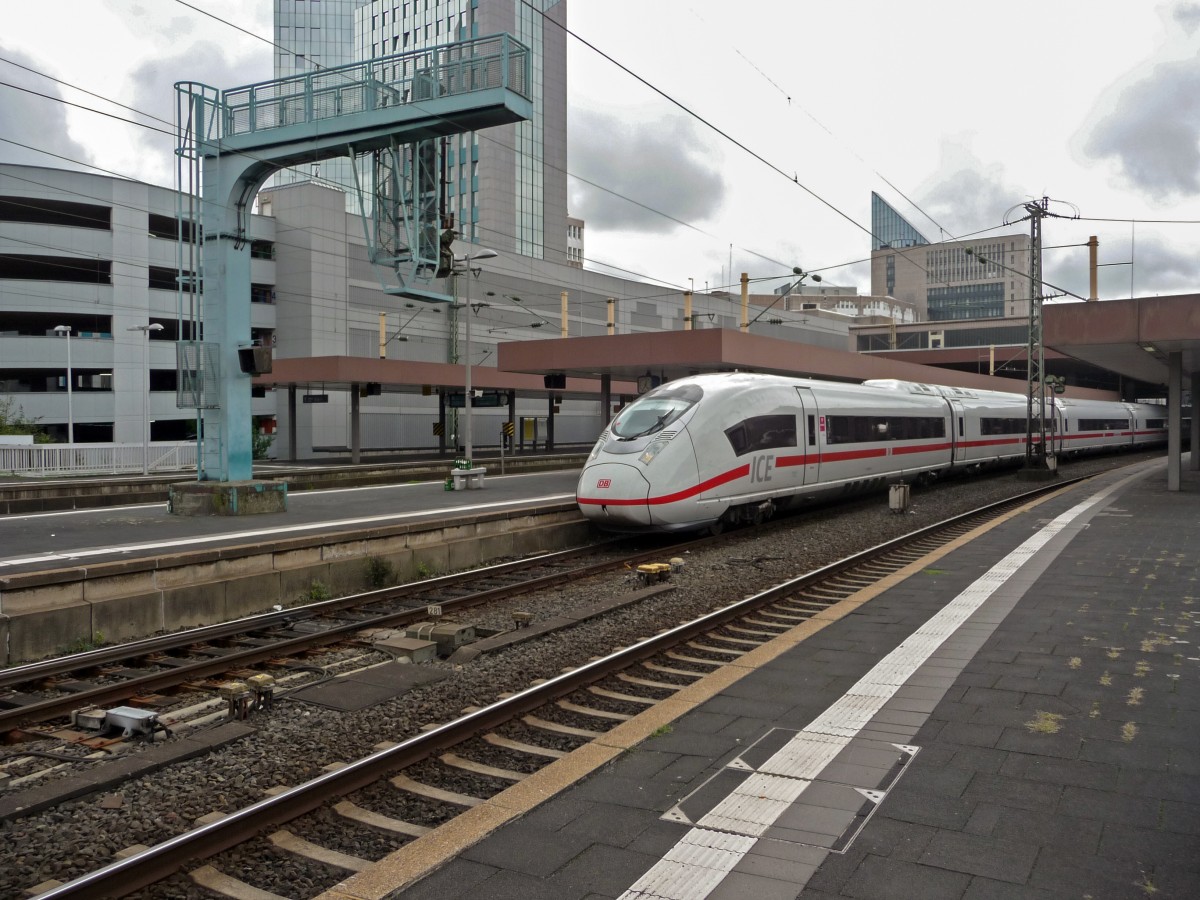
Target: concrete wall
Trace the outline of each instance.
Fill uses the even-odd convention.
[[[504,515],[450,519],[436,526],[407,525],[339,535],[296,538],[271,544],[179,554],[172,556],[0,577],[0,665],[14,665],[102,643],[126,641],[179,629],[218,623],[270,610],[275,606],[296,606],[320,596],[339,596],[372,589],[368,568],[373,559],[390,565],[400,583],[477,566],[497,559],[577,546],[587,541],[591,529],[572,502],[544,514],[511,519]]]

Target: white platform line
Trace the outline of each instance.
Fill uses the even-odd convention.
[[[187,538],[66,551],[0,560],[0,568],[11,566],[61,561],[71,561],[105,555],[193,546],[208,543],[252,539],[332,528],[373,524],[430,516],[443,516],[474,511],[491,510],[531,503],[555,502],[573,498],[575,494],[553,494],[546,496],[413,511],[317,522],[312,523],[216,534],[191,536]]]

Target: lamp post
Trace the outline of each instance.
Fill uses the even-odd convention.
[[[56,334],[64,335],[66,339],[68,412],[68,444],[72,446],[74,442],[73,431],[73,403],[72,384],[73,378],[71,358],[70,339],[72,330],[70,326],[60,325],[53,329]]]
[[[464,390],[464,425],[463,429],[465,457],[469,465],[473,455],[472,438],[472,383],[471,372],[472,340],[471,321],[472,317],[471,300],[471,289],[472,263],[477,260],[492,258],[498,256],[497,252],[489,248],[480,248],[455,259],[455,274],[465,273],[467,277],[467,287],[464,313],[465,317]]]
[[[126,330],[131,331],[141,331],[146,336],[143,345],[143,367],[146,374],[146,388],[143,394],[143,430],[142,453],[142,475],[148,475],[148,446],[150,438],[149,429],[148,397],[150,390],[150,377],[148,351],[149,333],[163,330],[163,325],[159,323],[151,323],[146,325],[132,326]]]

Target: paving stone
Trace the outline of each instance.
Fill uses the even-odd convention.
[[[600,803],[587,805],[587,814],[576,817],[562,824],[557,831],[571,838],[580,838],[595,844],[607,844],[616,847],[625,847],[654,825],[658,818],[656,814],[650,811],[633,809],[628,807]],[[533,824],[540,824],[530,816],[525,818]],[[542,804],[553,807],[560,804]]]
[[[1144,879],[1144,871],[1135,863],[1118,859],[1107,859],[1095,856],[1060,852],[1040,854],[1028,881],[1028,887],[1049,892],[1057,897],[1129,898],[1149,896],[1134,887]]]
[[[1193,833],[1183,834],[1165,831],[1155,828],[1142,828],[1110,824],[1105,826],[1101,841],[1100,854],[1106,858],[1127,859],[1148,866],[1166,865],[1200,874],[1200,855],[1197,851],[1197,841]]]
[[[970,876],[963,873],[905,862],[868,856],[845,884],[843,893],[851,897],[871,898],[875,900],[912,900],[917,897],[923,900],[959,900],[971,880]]]
[[[1021,885],[979,877],[974,877],[963,896],[962,900],[1062,900],[1061,896],[1050,892]],[[808,900],[807,894],[804,900]]]
[[[1000,774],[1006,777],[1064,785],[1080,786],[1100,790],[1111,790],[1116,787],[1119,770],[1116,766],[1073,759],[1068,761],[1016,753],[1011,753],[1001,769]]]
[[[939,832],[933,838],[919,861],[922,865],[930,865],[949,870],[1020,884],[1025,883],[1040,850],[1036,844],[968,834]]]
[[[590,893],[597,893],[603,896],[617,897],[646,872],[658,861],[659,857],[604,845],[596,845],[582,852],[545,882],[558,892],[552,895],[557,898],[583,897]]]
[[[1135,797],[1113,791],[1109,792],[1069,786],[1064,788],[1057,809],[1059,813],[1077,818],[1101,820],[1109,825],[1122,825],[1149,828],[1157,827],[1159,815],[1159,801],[1153,798]]]
[[[1082,819],[1051,812],[1024,810],[1007,807],[997,807],[998,813],[990,833],[997,838],[1018,841],[1029,841],[1051,850],[1063,850],[1080,854],[1097,853],[1104,824],[1096,820]]]
[[[459,900],[501,900],[501,898],[521,898],[521,900],[576,900],[563,894],[561,889],[541,878],[518,872],[508,871],[499,871],[486,880],[452,896]]]
[[[586,849],[591,843],[586,837],[547,830],[530,825],[522,820],[517,820],[495,834],[494,839],[478,843],[464,851],[459,858],[499,869],[541,877],[549,875]]]
[[[1061,787],[1033,781],[979,772],[975,774],[971,782],[964,791],[962,797],[964,801],[972,803],[984,802],[1000,806],[1030,810],[1053,811],[1058,803],[1062,791]]]
[[[1063,734],[1046,734],[1030,732],[1028,728],[1006,728],[996,745],[997,749],[1042,756],[1050,756],[1072,760],[1078,759],[1081,751],[1082,741],[1077,735]]]
[[[403,900],[454,900],[495,874],[498,870],[494,867],[472,862],[459,858],[451,861],[402,892]]]
[[[981,724],[976,724],[964,722],[951,722],[946,725],[938,735],[939,742],[990,748],[994,748],[1003,734],[1005,728],[999,725]]]

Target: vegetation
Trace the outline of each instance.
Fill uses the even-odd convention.
[[[321,601],[330,599],[332,594],[328,586],[318,580],[314,580],[310,583],[309,594],[310,601]]]
[[[0,397],[0,435],[33,435],[35,443],[50,443],[52,439],[37,424],[37,420],[31,420],[25,416],[22,408],[10,397]]]
[[[373,588],[379,589],[396,583],[397,579],[394,567],[386,560],[376,556],[372,556],[367,558],[366,569],[367,583]]]
[[[269,435],[256,428],[252,431],[252,460],[263,460],[268,458],[268,452],[273,443],[274,435]]]

